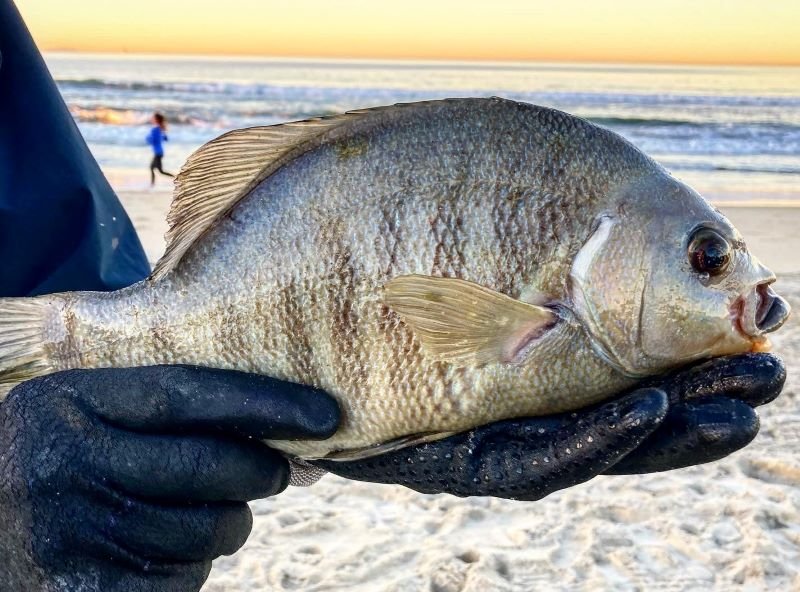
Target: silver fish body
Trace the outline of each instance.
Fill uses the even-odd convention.
[[[272,138],[266,165],[252,175],[246,158],[259,144],[248,130],[208,144],[180,175],[173,219],[172,253],[149,280],[114,293],[73,293],[28,300],[0,300],[0,312],[14,318],[38,318],[36,332],[14,358],[0,350],[0,382],[63,369],[183,363],[254,372],[322,388],[338,399],[343,411],[343,426],[326,442],[270,442],[274,446],[299,458],[352,457],[510,417],[548,414],[579,408],[607,398],[641,378],[693,359],[752,349],[765,341],[758,326],[747,335],[731,310],[750,310],[775,278],[748,253],[733,227],[699,196],[618,135],[559,111],[498,99],[463,99],[397,106],[296,125],[302,138]],[[687,240],[699,225],[725,236],[731,248],[726,278],[705,278],[687,263]],[[208,202],[214,218],[198,231],[192,217],[205,220],[203,187],[214,187]],[[227,182],[240,195],[220,209]],[[237,169],[247,169],[247,184],[243,185]]]

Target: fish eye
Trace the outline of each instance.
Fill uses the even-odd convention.
[[[708,228],[700,228],[693,234],[689,243],[688,252],[689,261],[696,272],[713,276],[718,276],[726,271],[730,263],[732,247],[728,241],[717,232]]]

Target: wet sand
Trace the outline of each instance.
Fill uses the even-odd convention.
[[[291,488],[277,497],[253,503],[254,527],[246,546],[235,555],[217,560],[203,592],[226,592],[280,590],[374,592],[459,592],[565,590],[614,591],[800,590],[800,315],[796,314],[773,339],[774,351],[784,358],[790,375],[783,395],[761,411],[762,431],[749,447],[719,462],[655,475],[599,478],[532,504],[492,499],[421,495],[401,487],[363,484],[328,475],[311,488]],[[781,276],[776,288],[800,312],[800,208],[724,207],[724,211],[744,235],[752,252]],[[169,193],[122,193],[123,201],[133,219],[152,262],[161,254]]]

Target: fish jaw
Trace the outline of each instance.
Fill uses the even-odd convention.
[[[750,352],[770,352],[772,345],[766,334],[778,330],[787,320],[791,312],[791,306],[773,291],[770,285],[773,279],[756,285],[752,290],[736,299],[730,308],[730,317],[735,331],[750,343]]]

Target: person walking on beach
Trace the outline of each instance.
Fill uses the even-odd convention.
[[[153,158],[150,164],[151,183],[151,187],[155,185],[155,172],[156,170],[163,175],[170,177],[175,177],[172,173],[167,172],[163,170],[162,160],[164,154],[162,142],[169,140],[166,134],[167,126],[166,119],[162,113],[155,112],[151,120],[154,125],[151,130],[146,139],[153,149]]]

